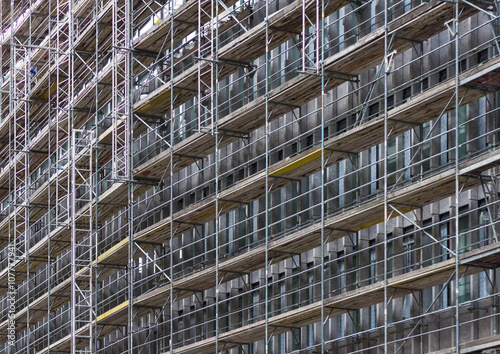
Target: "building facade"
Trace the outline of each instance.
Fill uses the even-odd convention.
[[[2,55],[0,142],[0,353],[8,353],[394,353],[494,353],[500,346],[499,288],[500,244],[498,175],[500,130],[500,14],[497,0],[425,1],[421,0],[361,1],[331,0],[22,0],[2,3],[0,10]]]

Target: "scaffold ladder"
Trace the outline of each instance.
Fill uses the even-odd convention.
[[[93,170],[94,144],[95,144],[94,131],[87,131],[74,129],[71,138],[71,210],[72,214],[71,227],[72,262],[71,273],[72,278],[71,305],[71,332],[74,353],[92,353],[95,317],[93,302],[94,268],[96,236],[93,226],[96,193],[95,182],[95,174]]]

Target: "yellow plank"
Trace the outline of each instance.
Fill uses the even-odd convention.
[[[300,158],[291,162],[291,163],[278,169],[275,171],[271,172],[272,177],[273,176],[282,176],[288,173],[309,163],[317,159],[321,158],[321,149],[318,149],[318,150],[311,152]]]
[[[97,317],[97,322],[101,321],[107,317],[108,317],[113,314],[128,306],[129,301],[127,299],[126,301],[117,306],[110,310]]]
[[[50,95],[53,95],[57,89],[59,83],[63,81],[65,79],[60,78],[59,79],[58,83],[56,83],[54,82],[51,87],[50,90]],[[48,100],[49,96],[49,90],[48,90],[44,92],[41,97],[43,99]]]
[[[114,252],[120,248],[128,243],[128,238],[125,238],[114,246],[99,256],[98,255],[97,261],[100,262]]]

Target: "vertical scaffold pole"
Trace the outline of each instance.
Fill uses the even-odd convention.
[[[388,352],[388,303],[389,299],[387,286],[388,282],[388,242],[387,238],[388,232],[388,175],[387,177],[388,169],[388,154],[387,150],[388,144],[388,102],[388,73],[387,60],[384,60],[382,65],[384,65],[384,135],[383,150],[384,154],[383,161],[383,171],[384,175],[383,179],[384,189],[384,223],[383,227],[384,237],[384,259],[383,261],[384,267],[384,339],[383,343],[384,353]],[[387,58],[388,52],[388,0],[384,0],[384,58]]]
[[[269,137],[270,131],[269,116],[270,112],[269,105],[269,87],[270,65],[270,41],[271,39],[269,31],[269,2],[266,0],[265,9],[265,20],[266,30],[265,37],[266,41],[265,56],[265,236],[265,299],[264,303],[265,313],[265,353],[268,354],[270,352],[269,347],[270,338],[269,337],[269,307],[267,304],[269,300],[269,276],[270,272],[269,257],[269,239],[270,235],[269,228],[269,209],[270,199],[269,190],[270,186],[269,177]]]
[[[9,110],[7,116],[9,120],[9,165],[13,165],[15,153],[14,142],[15,136],[13,136],[14,125],[10,117],[14,115],[14,82],[15,78],[14,41],[14,6],[15,2],[11,0],[10,7],[10,72],[11,74],[9,80]],[[15,229],[13,229],[12,225],[9,221],[8,228],[9,247],[8,268],[8,280],[9,297],[15,297],[16,291],[15,273],[12,268],[15,263],[16,258],[15,235]],[[14,167],[14,172],[9,168],[9,196],[15,192],[15,183],[11,183],[16,180],[16,170]],[[15,333],[12,333],[13,337],[8,337],[8,353],[15,353],[15,341]],[[15,208],[15,204],[10,200],[8,210],[9,212]],[[15,316],[13,312],[9,310],[9,318]]]
[[[326,87],[324,62],[325,58],[324,49],[326,45],[325,40],[325,26],[324,24],[325,4],[324,0],[321,0],[321,8],[317,8],[317,12],[321,11],[321,15],[317,14],[317,26],[319,26],[319,34],[320,39],[318,43],[319,58],[319,66],[321,77],[321,250],[321,269],[320,273],[321,281],[321,323],[320,327],[321,353],[325,353],[325,322],[329,319],[325,319],[325,309],[324,305],[325,299],[325,267],[324,263],[325,257],[325,221],[326,213],[325,202],[326,190],[325,186],[326,180],[325,139],[329,138],[325,134],[325,103]]]
[[[127,316],[128,352],[133,353],[134,343],[133,339],[134,331],[133,317],[134,309],[134,274],[135,270],[134,259],[134,191],[135,186],[133,182],[133,122],[132,101],[133,91],[132,82],[133,67],[132,59],[133,44],[132,40],[133,34],[133,0],[125,0],[124,7],[124,48],[122,48],[122,52],[125,57],[123,62],[124,68],[123,78],[123,114],[125,115],[120,117],[122,111],[117,109],[113,122],[115,129],[113,137],[118,144],[123,144],[124,166],[125,170],[123,176],[127,185],[127,216],[128,250],[128,290],[128,311]],[[121,123],[124,125],[123,132],[117,125]],[[119,163],[120,159],[115,157],[115,162]],[[112,177],[119,177],[118,172]]]
[[[47,284],[47,292],[51,293],[51,284],[50,280],[53,274],[52,267],[53,267],[51,253],[51,241],[49,236],[47,239],[47,269],[48,267],[47,276],[48,279]],[[52,228],[51,226],[53,222],[52,220],[53,214],[50,212],[52,203],[52,184],[49,184],[48,188],[47,209],[49,211],[46,222],[47,234],[50,234]],[[52,94],[50,89],[48,95],[48,125],[52,124],[53,120],[53,115],[51,107]],[[53,155],[52,144],[52,133],[49,128],[48,135],[48,156]],[[49,45],[47,57],[48,57],[48,67],[49,73],[52,69],[52,59],[53,53]],[[47,324],[47,347],[50,347],[52,340],[51,333],[51,326]],[[53,33],[52,22],[49,15],[48,26],[48,38],[52,38]],[[51,310],[51,298],[47,296],[47,309],[46,316],[49,317]],[[48,0],[48,13],[52,13],[53,4],[52,0]],[[51,170],[49,165],[49,175]]]
[[[73,354],[77,352],[78,337],[77,334],[77,323],[76,319],[79,308],[77,301],[79,297],[76,282],[76,275],[78,270],[77,257],[77,234],[75,229],[76,225],[76,213],[77,204],[75,199],[76,189],[75,185],[76,181],[76,164],[75,160],[76,138],[73,125],[73,113],[71,105],[73,96],[73,72],[74,58],[72,54],[73,46],[74,15],[73,8],[73,0],[69,0],[68,27],[68,47],[67,51],[69,56],[68,61],[68,94],[67,98],[68,120],[69,127],[68,132],[68,147],[70,149],[68,158],[70,163],[69,172],[68,170],[69,180],[68,188],[71,188],[67,197],[70,201],[70,216],[71,242],[71,351]]]
[[[218,73],[219,69],[218,58],[218,22],[219,18],[218,9],[218,0],[210,0],[210,40],[210,51],[211,55],[210,72],[211,109],[212,123],[212,130],[215,140],[214,164],[215,162],[215,259],[216,273],[215,318],[216,354],[222,350],[219,344],[220,320],[219,314],[220,308],[220,282],[221,278],[219,270],[220,264],[219,260],[220,256],[220,213],[221,203],[219,197],[221,185],[219,184],[220,166],[220,147],[222,136],[223,136],[219,130],[218,113]]]
[[[459,168],[459,154],[460,150],[459,145],[459,127],[460,123],[459,112],[460,101],[459,94],[459,88],[460,62],[459,58],[460,52],[459,43],[460,43],[458,22],[459,20],[459,0],[455,0],[455,4],[454,8],[455,12],[454,16],[455,62],[455,135],[455,196],[454,201],[455,213],[454,217],[455,231],[455,342],[456,352],[460,354],[460,349],[459,345],[460,341],[460,322],[459,291],[460,284],[459,263],[459,246],[460,242],[459,227],[459,195],[460,191]]]
[[[175,232],[173,220],[174,220],[174,216],[173,203],[174,199],[173,182],[175,149],[174,148],[174,126],[175,128],[174,119],[174,103],[175,99],[174,94],[174,64],[173,66],[174,60],[173,54],[174,46],[174,3],[171,1],[170,6],[170,66],[170,116],[170,158],[169,171],[170,193],[169,197],[170,201],[169,216],[171,221],[170,226],[169,251],[170,252],[169,263],[170,286],[169,319],[169,331],[170,333],[168,347],[170,348],[170,352],[173,353],[174,349],[173,333],[174,329],[173,321],[174,307],[174,291],[172,279],[174,272],[173,268],[174,266],[173,255],[174,257],[173,247],[174,243],[173,240]]]

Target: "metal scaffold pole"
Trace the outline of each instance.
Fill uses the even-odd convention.
[[[317,44],[318,51],[317,55],[319,62],[319,72],[321,76],[321,139],[321,187],[320,191],[321,195],[321,247],[320,251],[321,261],[320,280],[321,284],[320,289],[321,312],[320,321],[320,327],[321,353],[325,353],[326,327],[330,317],[325,315],[325,298],[326,294],[325,263],[325,251],[327,240],[325,236],[325,221],[327,209],[326,206],[326,184],[327,180],[326,176],[327,172],[325,149],[325,141],[328,137],[325,133],[326,126],[325,123],[325,109],[326,87],[329,81],[325,76],[325,68],[324,64],[325,58],[325,0],[320,1],[316,0],[316,26],[319,27],[318,35],[320,38]]]
[[[270,190],[269,165],[270,133],[270,114],[272,114],[272,110],[270,109],[269,94],[270,86],[269,78],[271,71],[270,58],[271,54],[270,49],[270,43],[272,39],[270,34],[269,21],[270,10],[269,8],[269,4],[266,0],[265,9],[265,46],[265,64],[264,66],[265,78],[264,82],[265,86],[265,142],[265,194],[264,198],[265,206],[265,230],[264,234],[265,240],[265,267],[264,271],[265,281],[265,297],[264,301],[265,313],[265,353],[267,354],[273,351],[269,347],[271,339],[270,334],[272,333],[269,328],[269,316],[270,318],[268,302],[270,301],[269,296],[270,259],[269,250],[269,239],[271,235],[270,228],[270,205],[271,201]]]
[[[174,40],[175,24],[174,20],[175,10],[174,3],[171,2],[169,8],[170,29],[169,32],[170,50],[168,51],[170,56],[170,66],[168,72],[170,78],[169,83],[170,95],[169,99],[170,117],[170,121],[165,123],[169,125],[170,129],[169,133],[170,153],[169,152],[170,161],[167,168],[168,172],[169,190],[169,215],[170,221],[168,246],[169,260],[168,268],[169,274],[169,293],[168,320],[168,342],[167,346],[170,352],[174,353],[174,319],[174,289],[173,285],[174,263],[174,242],[173,240],[175,235],[174,216],[174,182],[175,154],[174,145],[175,141],[174,132],[175,127],[174,116],[175,101],[174,90],[174,82],[172,79],[174,76],[173,54],[174,46]]]
[[[70,132],[68,144],[69,150],[69,162],[70,188],[68,196],[70,201],[71,257],[71,351],[75,353],[92,353],[96,351],[94,336],[96,332],[95,294],[96,287],[94,289],[95,275],[96,234],[95,226],[97,191],[95,180],[96,148],[96,131],[94,126],[88,129],[78,127],[77,118],[77,110],[75,106],[76,84],[76,69],[78,57],[74,42],[77,26],[74,16],[74,3],[70,0],[69,7],[70,12],[69,19],[69,90],[71,94],[68,100],[68,106],[70,126]]]
[[[134,128],[132,103],[133,95],[133,23],[134,9],[132,0],[126,0],[124,4],[124,8],[117,9],[123,17],[120,21],[123,21],[123,34],[116,33],[116,38],[119,43],[118,37],[123,35],[123,44],[115,43],[121,47],[114,49],[119,50],[118,56],[123,55],[123,63],[115,63],[117,66],[116,71],[123,64],[123,74],[116,72],[116,80],[123,80],[123,85],[120,89],[123,95],[122,102],[115,102],[121,108],[115,107],[115,113],[113,123],[113,145],[115,149],[112,156],[114,171],[112,177],[120,180],[120,176],[127,185],[127,200],[126,202],[127,218],[128,256],[127,276],[128,290],[127,288],[128,308],[127,336],[128,342],[127,348],[129,353],[134,353],[134,303],[135,267],[134,259],[135,255],[134,226],[134,192],[135,186],[134,181],[133,158],[133,136]],[[124,167],[123,175],[118,171]],[[119,126],[123,124],[123,129]],[[119,156],[123,153],[123,157]]]
[[[75,140],[77,139],[75,128],[73,125],[73,109],[72,105],[74,98],[74,57],[73,53],[74,49],[74,4],[73,0],[69,0],[68,5],[68,45],[67,52],[69,56],[68,61],[68,75],[67,80],[69,80],[68,87],[67,105],[66,109],[68,112],[68,148],[69,152],[68,161],[71,165],[68,175],[68,187],[72,189],[68,191],[67,197],[70,201],[69,210],[70,215],[69,226],[71,230],[71,350],[72,354],[77,353],[77,346],[79,342],[77,331],[79,330],[78,325],[77,318],[80,314],[80,309],[78,303],[81,299],[81,295],[77,283],[77,274],[79,270],[77,258],[77,254],[79,250],[78,244],[76,226],[78,215],[76,199],[77,188],[76,185],[79,176],[76,176],[77,172],[77,166],[75,149],[77,145]]]
[[[460,274],[460,262],[459,258],[460,250],[460,227],[459,218],[460,210],[459,206],[460,190],[460,141],[459,137],[460,123],[460,118],[459,114],[460,104],[459,90],[460,80],[460,46],[459,23],[460,13],[459,0],[455,0],[453,25],[455,54],[455,61],[455,90],[454,94],[455,100],[455,143],[455,178],[454,209],[455,249],[454,247],[455,259],[455,334],[455,343],[456,353],[460,354],[460,293],[459,295],[461,277]]]
[[[53,261],[51,255],[51,250],[52,244],[50,238],[48,238],[47,243],[47,292],[50,293],[52,288],[50,280],[54,274],[53,267]],[[49,183],[47,197],[47,209],[50,210],[51,208],[53,197],[53,191],[54,185]],[[52,140],[53,138],[51,130],[49,130],[47,139],[49,143],[47,149],[48,154],[50,157],[53,153],[52,146]],[[47,119],[50,125],[53,121],[53,110],[50,109],[50,102],[52,98],[52,95],[49,89],[48,99],[49,101],[49,110]],[[48,70],[52,71],[53,51],[49,48],[47,55],[48,63]],[[50,234],[52,222],[53,213],[48,213],[46,222],[48,231]],[[47,326],[47,332],[46,336],[47,340],[47,346],[50,346],[52,342],[52,338],[51,336],[52,332],[50,326]],[[48,23],[48,38],[52,38],[54,29],[53,26],[53,21],[49,20]],[[47,307],[46,316],[49,317],[51,312],[51,301],[50,297],[47,297]],[[53,1],[49,0],[48,5],[49,13],[51,13],[53,8]]]
[[[113,15],[112,48],[112,99],[111,103],[112,115],[112,168],[111,177],[115,182],[128,183],[131,179],[131,174],[132,168],[130,165],[129,153],[132,140],[130,136],[131,132],[130,121],[131,112],[132,74],[131,68],[132,64],[132,42],[133,6],[130,0],[123,2],[117,0],[113,0],[112,17]]]
[[[384,206],[383,239],[383,265],[384,273],[383,277],[384,293],[384,301],[383,305],[384,317],[383,350],[384,353],[388,353],[389,348],[388,343],[388,329],[389,325],[388,310],[389,303],[388,284],[388,223],[389,219],[388,192],[388,137],[389,133],[388,120],[388,80],[389,70],[386,59],[388,55],[389,45],[388,20],[389,2],[388,0],[384,0],[384,8],[383,12],[384,20],[384,57],[383,64],[384,86],[384,124],[383,159],[383,202]]]
[[[92,178],[91,187],[94,194],[94,203],[93,214],[90,215],[93,222],[90,226],[92,230],[91,237],[91,258],[92,262],[89,266],[89,272],[91,273],[90,280],[94,284],[90,294],[92,307],[90,311],[93,330],[90,339],[93,343],[90,344],[90,348],[97,352],[98,344],[97,320],[98,308],[98,292],[99,288],[98,279],[98,275],[100,271],[98,262],[100,237],[99,236],[99,230],[98,207],[99,197],[97,180],[98,176],[95,172],[99,169],[99,152],[98,148],[99,118],[97,111],[97,107],[99,107],[99,87],[98,83],[99,79],[99,52],[100,48],[99,37],[99,33],[101,29],[101,24],[96,20],[94,36],[95,36],[94,67],[93,73],[94,89],[93,105],[95,112],[93,115],[93,126],[91,130],[91,137],[93,140],[91,144],[91,148],[95,149],[89,162],[90,170],[93,172],[90,178]],[[92,13],[93,18],[97,20],[99,13],[99,0],[93,0]]]
[[[9,120],[9,164],[15,163],[13,171],[9,171],[9,195],[13,196],[9,200],[9,210],[19,210],[20,217],[23,218],[23,213],[27,213],[27,208],[23,208],[25,202],[22,192],[18,195],[25,182],[22,175],[23,167],[18,172],[18,166],[15,162],[15,158],[18,154],[22,154],[28,146],[24,146],[23,131],[25,127],[20,120],[27,118],[24,108],[26,96],[22,93],[26,88],[26,72],[21,65],[19,70],[16,66],[22,64],[23,53],[21,53],[21,62],[18,64],[19,56],[18,52],[23,50],[14,38],[15,4],[13,0],[10,4],[10,62],[11,74],[9,80],[9,110],[8,114]],[[8,223],[9,253],[9,265],[8,283],[9,297],[14,299],[14,306],[17,292],[16,275],[12,268],[17,260],[21,259],[25,256],[24,251],[19,246],[23,247],[21,242],[27,240],[24,234],[18,234],[18,218],[16,217],[13,223]],[[15,337],[10,336],[8,343],[8,352],[15,352]],[[15,317],[15,312],[9,309],[9,320]],[[23,155],[21,158],[24,163],[25,158]],[[24,196],[27,192],[25,189]]]
[[[221,154],[220,147],[221,141],[224,137],[223,133],[219,130],[219,104],[218,100],[219,96],[218,76],[219,68],[218,55],[219,45],[219,34],[218,30],[219,24],[219,2],[222,0],[208,0],[210,4],[208,41],[210,46],[209,79],[210,85],[209,89],[211,100],[210,104],[211,108],[211,128],[215,141],[214,161],[215,173],[215,228],[214,232],[215,242],[215,257],[216,277],[215,300],[215,328],[216,344],[215,351],[217,354],[222,352],[224,346],[220,344],[219,339],[221,324],[221,320],[219,315],[221,306],[221,287],[220,283],[222,279],[220,269],[221,239],[221,213],[223,206],[220,200],[221,184],[218,182],[221,174]]]

